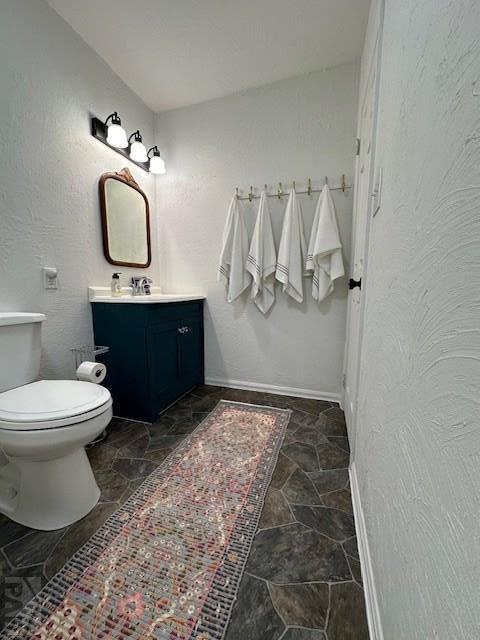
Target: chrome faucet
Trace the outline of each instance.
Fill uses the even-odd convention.
[[[132,276],[130,286],[132,290],[131,293],[132,296],[151,295],[151,287],[152,279],[148,277],[142,276]]]

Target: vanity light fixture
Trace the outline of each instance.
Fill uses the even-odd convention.
[[[121,120],[116,110],[108,116],[105,121],[91,115],[91,134],[94,137],[112,150],[126,158],[144,170],[153,174],[165,174],[165,165],[158,149],[156,145],[150,148],[148,154],[139,130],[134,131],[128,138],[122,125]]]
[[[149,168],[151,173],[154,174],[161,175],[166,173],[165,161],[161,157],[157,145],[155,145],[148,150],[147,155],[149,159]],[[152,156],[150,156],[150,152],[154,152]]]
[[[137,130],[129,136],[128,141],[130,145],[130,158],[137,162],[148,162],[147,152],[145,147],[142,141],[142,137],[139,130]]]
[[[116,148],[124,148],[128,147],[128,142],[127,137],[125,131],[121,125],[121,120],[117,112],[113,112],[115,113],[110,114],[105,121],[105,126],[109,128],[107,128],[107,136],[106,140],[109,145]],[[109,125],[109,119],[111,122]]]

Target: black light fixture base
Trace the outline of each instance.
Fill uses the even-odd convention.
[[[104,144],[110,149],[126,158],[131,162],[138,166],[147,172],[149,172],[149,162],[139,162],[131,159],[129,155],[130,150],[130,146],[123,149],[111,146],[107,141],[107,127],[104,122],[93,116],[91,118],[91,135]]]

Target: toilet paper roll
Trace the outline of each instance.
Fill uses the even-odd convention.
[[[101,363],[87,361],[83,361],[79,366],[76,371],[77,379],[81,381],[85,381],[99,384],[103,381],[106,375],[106,366]]]

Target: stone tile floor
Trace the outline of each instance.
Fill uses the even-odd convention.
[[[100,502],[84,519],[62,530],[50,532],[33,531],[0,515],[0,569],[3,609],[0,613],[0,625],[6,623],[63,565],[166,457],[208,414],[220,399],[226,399],[292,409],[292,416],[275,470],[225,640],[367,640],[368,634],[348,475],[349,449],[343,414],[337,405],[327,402],[248,391],[202,386],[181,399],[153,424],[114,419],[108,428],[106,440],[87,450],[101,493]]]

